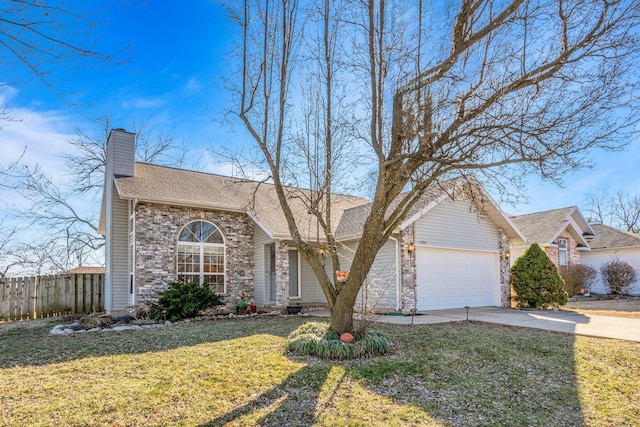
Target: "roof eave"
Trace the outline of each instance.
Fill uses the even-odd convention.
[[[214,210],[227,211],[225,212],[246,213],[246,210],[232,207],[201,203],[184,201],[177,201],[169,199],[151,198],[130,194],[119,194],[120,198],[124,200],[134,200],[141,203],[162,204],[167,205]]]
[[[601,251],[622,250],[631,250],[636,249],[636,250],[640,249],[640,245],[636,245],[638,246],[629,246],[613,247],[595,248],[591,248],[590,251],[594,252]]]

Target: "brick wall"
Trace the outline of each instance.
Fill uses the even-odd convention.
[[[254,274],[252,221],[247,215],[239,213],[229,213],[182,207],[141,203],[136,208],[135,218],[136,240],[135,269],[136,291],[136,302],[141,303],[157,299],[158,293],[164,290],[169,283],[176,280],[176,253],[178,232],[189,222],[199,220],[209,221],[218,227],[224,236],[226,249],[225,270],[226,292],[229,304],[235,304],[243,290],[252,298],[253,294]]]
[[[287,306],[289,301],[289,256],[288,243],[280,241],[275,244],[276,256],[275,260],[276,264],[276,307],[281,308]]]
[[[565,239],[567,242],[567,261],[569,265],[580,264],[580,253],[577,248],[577,244],[576,240],[572,237],[570,233],[565,230],[559,235],[557,239]],[[551,260],[559,267],[559,251],[557,245],[550,246],[543,248]]]
[[[511,296],[510,273],[510,266],[511,260],[504,255],[510,252],[510,242],[508,237],[502,228],[498,228],[499,242],[500,283],[501,305],[503,307],[511,307]]]
[[[415,246],[413,251],[409,253],[408,248],[410,244],[415,244],[414,240],[415,236],[415,222],[401,232],[400,240],[401,246],[401,299],[402,311],[407,313],[416,308],[417,289],[416,274],[416,257]]]

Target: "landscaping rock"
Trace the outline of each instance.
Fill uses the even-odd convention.
[[[67,328],[67,325],[56,325],[49,333],[49,335],[56,335],[61,336],[70,335],[74,333],[74,331]],[[70,332],[67,331],[72,331]]]
[[[134,321],[141,324],[124,323],[118,322],[109,316],[101,316],[99,317],[91,317],[80,319],[80,321],[69,325],[56,325],[49,333],[50,335],[67,336],[77,334],[101,332],[117,332],[135,330],[139,330],[155,328],[161,328],[173,324],[168,321],[163,324],[153,323],[144,323],[144,321],[137,321],[130,317],[123,321],[129,322]],[[111,318],[111,322],[106,321]]]

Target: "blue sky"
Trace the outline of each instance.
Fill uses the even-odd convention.
[[[16,158],[26,145],[28,160],[42,165],[54,175],[64,168],[60,154],[70,151],[66,140],[79,128],[89,133],[100,131],[92,120],[107,113],[112,117],[114,127],[128,127],[133,119],[140,121],[147,120],[154,126],[171,131],[178,140],[192,149],[192,158],[203,170],[224,172],[207,157],[206,148],[212,145],[242,144],[247,138],[241,133],[233,133],[211,117],[219,117],[228,105],[229,95],[223,90],[222,77],[228,74],[226,55],[231,48],[230,26],[223,9],[209,0],[167,1],[117,0],[86,2],[76,0],[77,12],[87,14],[86,5],[101,8],[91,16],[98,25],[94,32],[98,50],[131,57],[123,65],[101,64],[97,67],[63,67],[52,75],[65,100],[77,103],[70,106],[35,78],[18,85],[0,87],[0,105],[8,105],[20,122],[11,123],[0,131],[0,146],[3,152],[3,162]],[[585,211],[585,194],[606,187],[613,191],[637,192],[640,187],[638,164],[640,157],[640,141],[635,138],[624,152],[612,153],[596,151],[589,154],[595,163],[595,169],[579,171],[565,178],[565,189],[545,183],[534,177],[529,181],[528,192],[530,203],[516,206],[502,205],[508,213],[526,213],[578,204]]]

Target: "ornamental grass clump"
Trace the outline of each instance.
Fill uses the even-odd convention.
[[[373,330],[353,334],[355,338],[354,343],[346,343],[340,340],[340,336],[335,332],[331,330],[328,323],[310,322],[302,325],[289,335],[286,350],[299,355],[310,355],[325,359],[335,359],[339,360],[352,359],[381,355],[388,353],[391,347],[391,343],[387,335]]]
[[[516,300],[520,308],[537,308],[544,309],[553,308],[567,303],[568,295],[564,288],[564,282],[556,266],[538,244],[534,243],[529,248],[515,263],[511,269],[511,283],[516,294]]]

